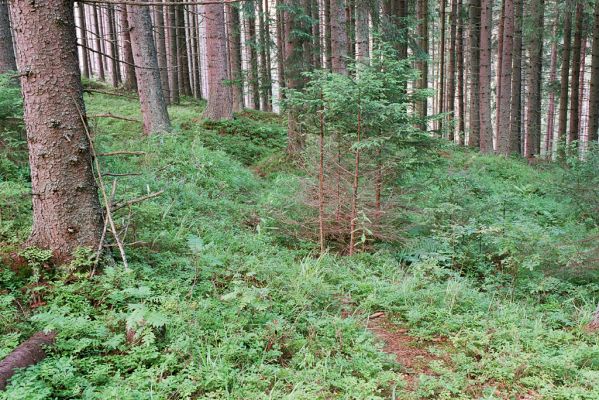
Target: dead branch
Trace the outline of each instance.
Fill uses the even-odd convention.
[[[141,120],[127,117],[115,115],[111,113],[107,113],[103,114],[99,114],[88,116],[88,118],[112,118],[114,119],[127,121],[131,122],[142,123],[142,121]]]
[[[136,97],[120,93],[95,89],[84,89],[84,92],[89,93],[96,93],[114,96],[121,97],[125,97],[125,98],[134,100]]]
[[[114,177],[133,176],[139,176],[142,174],[140,173],[104,173],[101,175],[105,176]]]
[[[113,151],[115,152],[98,153],[97,156],[101,157],[106,156],[126,155],[145,155],[146,153],[142,151]]]
[[[122,208],[130,206],[134,204],[139,203],[152,198],[159,196],[164,193],[164,189],[160,191],[156,192],[130,200],[125,202],[113,205],[113,211],[116,211]]]

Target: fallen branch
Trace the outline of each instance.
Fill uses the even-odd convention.
[[[19,368],[23,368],[34,365],[46,357],[44,347],[53,345],[57,334],[53,332],[46,333],[38,332],[29,339],[21,344],[8,355],[0,362],[0,390],[4,390],[9,380]]]
[[[159,196],[164,193],[164,190],[161,190],[161,191],[148,194],[148,195],[143,196],[127,201],[126,202],[113,205],[112,210],[116,211],[122,208],[127,207],[140,202]]]
[[[142,121],[138,119],[130,118],[122,116],[115,115],[111,113],[107,113],[105,114],[99,114],[88,116],[88,118],[110,118],[114,119],[127,121],[131,122],[142,123]]]
[[[146,153],[142,151],[113,151],[115,152],[98,153],[97,156],[101,157],[106,156],[126,155],[145,155]]]
[[[84,89],[84,92],[89,93],[96,93],[114,96],[121,97],[125,97],[125,98],[134,100],[136,97],[125,94],[108,91],[101,90],[95,89]]]
[[[142,174],[140,173],[104,173],[101,175],[105,176],[114,177],[133,176],[139,176]]]

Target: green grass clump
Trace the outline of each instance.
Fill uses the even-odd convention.
[[[169,108],[174,127],[173,134],[145,138],[136,122],[102,118],[93,119],[97,151],[136,150],[144,155],[101,157],[103,172],[140,174],[117,178],[116,203],[162,190],[163,195],[118,211],[116,219],[126,243],[130,269],[125,271],[115,251],[115,263],[106,262],[97,276],[88,277],[93,266],[85,249],[79,251],[75,261],[52,272],[40,269],[45,285],[8,269],[9,259],[0,264],[0,358],[38,329],[57,331],[57,342],[43,362],[18,373],[0,399],[84,398],[89,399],[390,399],[436,399],[511,398],[531,392],[549,399],[595,399],[599,397],[599,343],[596,335],[584,330],[599,293],[592,270],[580,273],[576,265],[586,247],[579,239],[597,234],[597,227],[562,191],[552,190],[563,177],[561,170],[536,170],[517,160],[486,156],[444,145],[434,160],[425,162],[410,150],[409,165],[399,165],[397,187],[407,188],[400,213],[409,224],[403,245],[378,243],[374,252],[349,258],[328,254],[316,256],[314,242],[294,243],[275,223],[280,216],[301,217],[301,204],[296,204],[302,173],[283,163],[284,126],[279,117],[257,112],[240,113],[232,123],[200,123],[201,105],[190,102]],[[391,322],[407,328],[418,344],[437,356],[416,387],[408,387],[408,372],[364,326],[367,315],[383,310]],[[2,181],[0,241],[13,249],[24,238],[30,222],[27,176],[14,161]],[[112,113],[139,119],[138,102],[94,93],[86,98],[88,115]],[[427,154],[434,154],[437,143],[429,144]],[[112,178],[106,178],[106,189],[110,192]],[[264,178],[255,171],[270,171]],[[30,308],[32,298],[42,300]]]

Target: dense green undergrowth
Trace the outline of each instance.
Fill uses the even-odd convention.
[[[200,105],[190,102],[169,109],[176,128],[172,135],[144,138],[135,122],[102,118],[94,119],[97,151],[144,151],[145,155],[101,157],[103,173],[140,175],[117,177],[116,202],[163,190],[163,195],[118,211],[117,220],[128,248],[129,270],[125,270],[115,252],[115,263],[107,263],[91,279],[89,254],[82,252],[73,263],[51,272],[39,267],[33,277],[10,268],[10,255],[26,237],[30,219],[26,165],[21,156],[23,143],[14,134],[3,132],[2,142],[12,150],[0,158],[0,240],[5,250],[0,276],[0,359],[36,330],[56,330],[59,339],[44,361],[17,374],[0,399],[88,398],[93,399],[374,399],[513,398],[526,392],[552,399],[599,399],[599,339],[584,329],[599,295],[590,239],[597,235],[597,221],[575,189],[564,191],[569,175],[558,167],[532,168],[520,161],[482,155],[436,142],[436,156],[422,163],[416,151],[399,164],[397,188],[401,190],[402,245],[374,244],[374,253],[347,258],[329,254],[318,256],[314,243],[287,238],[279,217],[300,221],[302,175],[284,162],[285,131],[277,117],[250,112],[229,123],[199,122]],[[422,346],[438,356],[415,388],[407,386],[406,369],[387,353],[363,324],[368,315],[383,310],[392,322],[408,328]],[[138,117],[137,102],[96,94],[86,97],[89,115],[107,113]],[[31,268],[43,263],[43,253],[28,254]],[[113,178],[105,177],[108,192]]]

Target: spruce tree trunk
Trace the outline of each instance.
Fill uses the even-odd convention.
[[[286,88],[291,89],[300,89],[302,85],[301,75],[302,65],[302,47],[296,31],[299,26],[298,19],[293,10],[297,10],[298,0],[285,0],[285,9],[283,12],[284,20],[285,56],[284,60],[286,68],[285,72]],[[288,136],[287,153],[293,157],[297,157],[305,147],[305,135],[301,130],[297,118],[296,110],[288,109]]]
[[[279,90],[279,99],[281,100],[283,97],[283,90],[286,84],[285,79],[285,73],[284,62],[285,58],[284,19],[284,14],[283,10],[284,4],[283,0],[276,0],[277,8],[276,6],[277,18],[276,32],[277,60],[277,67]]]
[[[497,154],[509,155],[511,126],[510,125],[511,97],[513,46],[514,26],[514,7],[513,0],[504,0],[503,44],[502,48],[500,86],[500,90],[498,98],[498,114],[499,120],[497,131]]]
[[[510,116],[510,138],[509,153],[514,153],[521,154],[521,119],[522,99],[521,95],[522,87],[522,29],[523,7],[523,0],[514,0],[514,22],[515,26],[514,30],[513,49],[512,83],[511,90],[512,98]]]
[[[325,32],[324,36],[325,48],[325,54],[326,68],[332,72],[332,59],[333,55],[332,44],[332,36],[331,13],[331,0],[321,0],[324,4],[324,8]]]
[[[441,0],[441,8],[440,13],[441,17],[440,28],[440,51],[439,58],[440,56],[438,92],[438,107],[437,112],[441,114],[446,111],[445,106],[445,60],[446,56],[445,52],[446,20],[446,0]],[[443,134],[444,123],[443,125],[444,117],[438,121],[438,128],[439,134]]]
[[[9,16],[8,9],[8,3],[4,0],[0,0],[0,74],[12,71],[16,71],[17,67],[16,64]]]
[[[132,49],[130,32],[128,20],[127,7],[122,5],[119,12],[123,43],[123,49],[124,73],[125,71],[123,86],[126,90],[137,91],[137,82],[135,74],[135,68]]]
[[[91,5],[92,9],[93,33],[95,45],[96,55],[96,64],[98,72],[98,79],[104,82],[105,78],[104,62],[102,52],[101,34],[100,27],[99,23],[98,10],[96,5]]]
[[[26,245],[50,249],[56,262],[68,261],[76,248],[82,246],[97,249],[102,229],[102,214],[92,168],[92,156],[85,125],[85,109],[83,101],[83,91],[77,57],[77,44],[73,3],[60,0],[49,0],[34,2],[27,0],[12,0],[9,5],[15,35],[17,63],[26,74],[20,75],[24,104],[24,116],[29,152],[33,213],[33,228]]]
[[[120,83],[121,78],[120,77],[119,56],[118,51],[116,31],[115,21],[114,6],[112,5],[107,5],[107,16],[108,40],[110,48],[110,65],[111,81],[112,85],[116,88]]]
[[[418,28],[419,46],[422,53],[421,58],[418,63],[418,69],[420,73],[417,83],[417,87],[420,89],[428,89],[428,76],[429,28],[429,19],[428,0],[418,0],[417,17],[419,21]],[[420,120],[418,128],[423,131],[429,130],[427,125],[428,102],[427,98],[417,101],[416,106],[416,112]],[[368,42],[366,42],[366,48],[368,48]]]
[[[257,50],[258,44],[256,36],[255,11],[253,4],[249,4],[247,8],[246,25],[247,29],[246,30],[247,44],[249,48],[249,67],[250,67],[248,76],[250,87],[251,107],[259,111],[260,107],[260,86],[258,74],[258,61]]]
[[[314,68],[319,69],[322,67],[322,60],[321,31],[320,15],[319,0],[312,0],[312,8],[311,6],[313,23],[312,28],[312,35],[314,43],[313,58],[313,62]],[[368,19],[366,19],[366,28],[368,28]]]
[[[540,154],[542,98],[541,97],[543,54],[543,29],[535,29],[530,33],[529,52],[530,58],[529,62],[528,85],[527,129],[526,152],[525,157],[530,158]],[[529,11],[532,19],[533,25],[537,27],[544,27],[544,0],[532,0]]]
[[[562,53],[562,64],[560,78],[560,85],[559,112],[557,139],[558,156],[562,157],[564,149],[565,140],[567,133],[567,126],[568,108],[569,88],[568,79],[569,79],[571,48],[571,22],[572,16],[571,12],[572,4],[572,0],[567,0],[565,11],[563,27],[563,39],[564,43]]]
[[[332,71],[336,73],[347,75],[347,59],[348,55],[347,50],[347,46],[348,40],[346,26],[346,15],[344,3],[344,0],[330,0],[331,36],[331,63]]]
[[[469,10],[470,54],[470,119],[468,141],[468,147],[480,148],[480,99],[479,95],[480,67],[480,46],[481,0],[471,0]]]
[[[204,6],[206,29],[207,79],[208,77],[208,103],[203,117],[213,120],[229,120],[233,118],[232,97],[231,86],[226,83],[229,76],[227,47],[227,38],[225,32],[224,4],[209,4]]]
[[[547,122],[547,130],[544,147],[547,158],[551,159],[553,155],[553,145],[555,117],[555,94],[554,90],[550,90],[549,94]],[[549,83],[552,84],[557,81],[557,43],[555,40],[552,45],[551,54],[550,76]],[[557,30],[558,18],[555,19],[553,30],[553,36],[555,37]]]
[[[454,141],[455,128],[452,123],[455,117],[455,106],[456,84],[456,35],[457,23],[456,25],[457,17],[457,0],[452,0],[451,6],[450,23],[450,38],[449,61],[447,77],[447,105],[448,119],[449,124],[448,138],[450,141]]]
[[[263,6],[262,0],[258,0],[258,10],[260,25],[259,37],[260,49],[260,94],[262,109],[265,111],[272,111],[271,100],[269,94],[270,82],[268,74],[269,66],[267,63],[267,33],[265,23],[264,7]]]
[[[359,2],[356,6],[356,25],[355,29],[356,35],[356,61],[360,64],[366,63],[369,57],[369,19],[368,21],[369,5],[367,2]]]
[[[458,144],[462,145],[464,144],[465,124],[465,107],[464,76],[464,38],[462,12],[462,0],[458,0],[457,11],[458,11],[457,20],[458,29],[457,30],[457,42],[456,46],[457,48],[456,53],[457,59],[456,66],[457,64],[458,86],[457,92],[458,108]]]
[[[158,62],[160,73],[160,77],[164,99],[167,104],[170,104],[170,84],[168,76],[168,69],[166,45],[164,10],[164,6],[155,6],[154,11],[155,19],[155,25],[154,27],[156,34],[155,38]]]
[[[171,128],[164,94],[161,83],[157,54],[152,32],[152,25],[149,6],[128,6],[128,20],[131,38],[131,43],[136,69],[138,92],[140,100],[144,134],[148,135],[156,133],[168,132]]]
[[[231,89],[232,87],[233,112],[241,112],[243,108],[243,80],[241,66],[241,39],[239,10],[237,5],[227,4],[227,16],[228,36],[229,54],[230,78],[233,83]]]
[[[580,74],[582,38],[584,11],[584,7],[582,2],[578,2],[576,9],[576,25],[572,53],[572,67],[571,80],[570,115],[568,137],[568,144],[579,139],[579,133],[580,121],[579,116]]]
[[[179,76],[178,72],[180,67],[178,64],[177,33],[176,22],[177,24],[176,15],[176,9],[172,6],[165,6],[165,17],[168,27],[168,65],[169,67],[168,72],[169,78],[170,100],[170,104],[179,104],[180,100],[179,80]]]
[[[192,94],[190,81],[187,44],[185,22],[185,13],[183,5],[175,5],[177,33],[177,39],[178,73],[178,77],[180,88],[180,95],[189,96]]]
[[[491,117],[491,36],[492,28],[491,24],[492,16],[492,0],[481,0],[481,7],[480,57],[479,85],[480,99],[480,150],[484,153],[489,153],[493,152],[493,135]]]
[[[592,58],[589,107],[589,136],[588,138],[589,142],[597,142],[599,135],[598,136],[599,126],[599,1],[595,3],[593,36],[592,53]]]
[[[84,6],[82,2],[77,2],[77,8],[79,15],[79,23],[81,35],[81,44],[80,48],[81,52],[81,59],[82,75],[85,79],[90,77],[90,69],[88,52],[87,45],[87,30],[86,21],[85,10]],[[2,6],[7,7],[6,4],[7,4],[4,0],[0,0],[0,73],[2,73],[2,49],[1,49],[3,40],[2,29],[3,24],[2,21]],[[12,49],[12,40],[10,45]],[[13,62],[14,60],[14,54],[13,56]],[[8,10],[6,7],[6,12]]]

